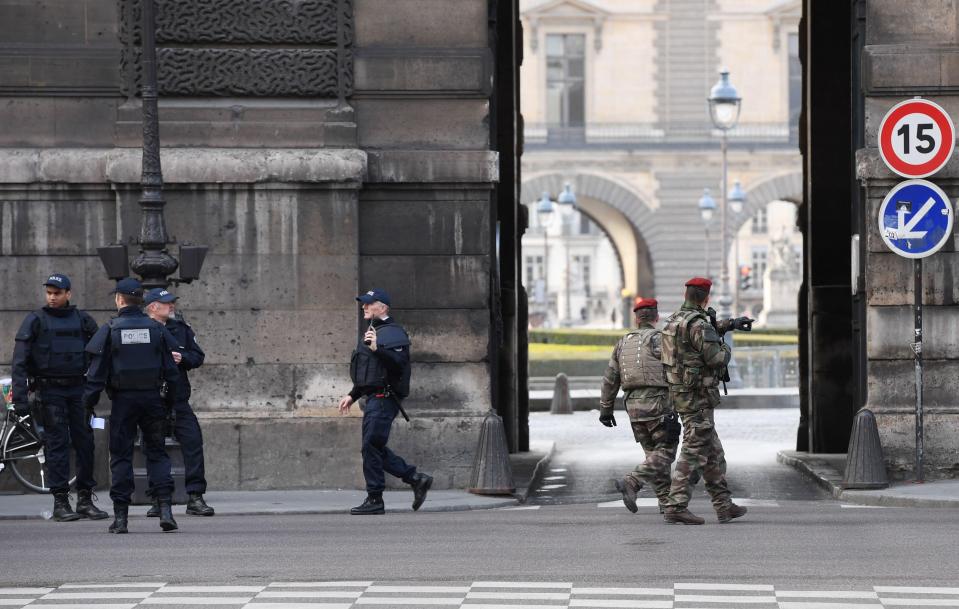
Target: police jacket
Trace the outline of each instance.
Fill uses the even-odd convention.
[[[188,377],[187,371],[200,367],[204,363],[205,354],[200,347],[191,326],[182,319],[171,318],[166,322],[166,327],[177,343],[176,351],[180,353],[182,358],[178,366],[180,373],[180,378],[176,386],[176,401],[187,401],[191,395],[191,387]]]
[[[64,378],[83,376],[89,363],[89,358],[83,348],[97,331],[98,325],[91,316],[71,305],[61,308],[44,307],[27,315],[17,333],[12,361],[13,394],[16,401],[26,401],[29,378],[55,377]]]
[[[82,403],[89,408],[96,404],[102,391],[107,388],[113,392],[138,391],[158,391],[164,380],[172,390],[168,395],[173,397],[180,376],[171,354],[179,345],[162,324],[151,319],[137,306],[129,306],[121,309],[118,315],[100,328],[88,344],[86,350],[93,357],[87,374]]]
[[[353,399],[387,390],[400,400],[408,397],[411,373],[410,354],[410,341],[404,329],[390,317],[373,320],[372,325],[377,334],[377,351],[373,350],[363,342],[363,334],[359,338],[358,344],[351,359],[351,378],[354,384],[349,394]]]

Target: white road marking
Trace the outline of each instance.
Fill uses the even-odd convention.
[[[41,597],[41,600],[52,600],[56,599],[65,600],[111,599],[144,599],[151,595],[153,591],[128,591],[126,592],[52,592]]]
[[[675,592],[670,588],[579,588],[577,587],[572,590],[573,595],[585,594],[594,595],[639,595],[662,596],[672,596]]]
[[[0,606],[23,606],[28,604],[34,602],[35,598],[0,598]]]
[[[959,598],[947,599],[919,598],[905,598],[881,597],[882,607],[897,606],[927,606],[950,607],[959,608]]]
[[[839,590],[823,591],[780,591],[776,591],[777,598],[839,598],[878,599],[878,594],[874,591],[843,591]]]
[[[715,590],[738,591],[755,591],[774,592],[774,586],[770,585],[727,584],[717,583],[696,583],[684,582],[684,583],[674,583],[674,589],[679,590]]]
[[[868,505],[848,504],[840,504],[840,508],[851,509],[883,509],[889,506]]]
[[[0,595],[15,594],[29,594],[40,595],[52,592],[55,588],[32,588],[22,587],[18,588],[14,587],[7,587],[3,588],[0,588]]]
[[[362,590],[336,591],[324,590],[326,591],[265,591],[258,594],[256,599],[265,598],[358,598],[364,593]]]
[[[532,506],[518,506],[514,507],[498,508],[498,511],[515,511],[534,510],[538,510],[543,506],[537,505]]]
[[[111,604],[107,603],[103,604],[58,604],[51,603],[47,604],[35,603],[30,604],[29,607],[46,607],[58,609],[132,609],[138,605],[134,604]]]
[[[146,605],[168,604],[179,605],[244,605],[252,601],[252,597],[207,597],[187,596],[183,597],[179,596],[153,596],[142,601],[141,604]]]
[[[543,485],[540,489],[547,490],[554,490],[568,486],[565,484],[549,484],[547,485]]]
[[[568,582],[508,582],[487,581],[483,582],[474,582],[471,588],[501,588],[505,589],[514,588],[549,589],[553,588],[557,589],[566,588],[572,589],[573,584]]]
[[[469,599],[498,600],[568,600],[570,595],[568,592],[474,592],[470,591],[465,598]]]
[[[779,501],[774,500],[754,499],[748,498],[736,498],[732,501],[739,505],[749,507],[769,507],[776,508],[780,507]]]
[[[867,603],[823,602],[787,602],[779,601],[779,609],[885,609],[882,604]]]
[[[125,588],[159,588],[165,586],[166,582],[129,582],[131,583],[91,584],[72,584],[74,583],[60,585],[58,589],[109,589],[116,588],[120,589]]]
[[[373,585],[372,581],[328,581],[324,582],[275,582],[271,583],[266,587],[283,587],[296,588],[319,587],[367,587]]]
[[[557,475],[559,476],[554,476],[544,477],[543,479],[544,481],[561,480],[565,480],[567,476]]]
[[[895,593],[918,594],[950,594],[959,595],[959,588],[933,587],[908,587],[886,586],[874,586],[874,590],[879,593]]]
[[[266,586],[199,586],[174,585],[170,586],[165,586],[161,592],[172,592],[207,593],[218,593],[222,592],[226,593],[247,592],[257,593],[265,589]]]
[[[354,604],[397,605],[454,605],[458,607],[462,604],[462,597],[450,598],[422,597],[362,597]]]
[[[639,507],[658,507],[658,499],[654,498],[648,498],[644,497],[642,498],[637,498],[636,502]],[[597,505],[598,508],[618,508],[625,509],[623,502],[620,498],[619,500],[617,500],[599,503]]]
[[[436,593],[465,594],[471,590],[469,586],[399,586],[377,585],[372,585],[367,590],[368,593]]]
[[[649,600],[604,599],[571,599],[568,607],[614,608],[637,609],[672,609],[673,605],[673,601]]]
[[[245,605],[244,609],[350,609],[353,605],[352,601],[345,603],[252,603]]]
[[[776,596],[734,596],[712,595],[683,595],[677,594],[674,598],[674,602],[683,602],[687,603],[692,602],[721,603],[752,604],[776,604]]]

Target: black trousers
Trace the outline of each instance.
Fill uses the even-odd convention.
[[[93,490],[96,486],[96,481],[93,476],[94,466],[94,435],[82,403],[83,386],[63,387],[48,385],[41,388],[39,392],[43,410],[45,464],[49,487],[53,493],[67,492],[69,488],[71,446],[75,454],[77,476],[76,485],[77,490]]]
[[[145,391],[117,391],[113,398],[110,422],[110,445],[112,482],[110,496],[114,503],[129,504],[134,490],[134,476],[132,462],[134,446],[138,427],[143,433],[143,451],[146,458],[148,479],[152,496],[162,499],[170,498],[174,487],[169,456],[166,452],[164,441],[164,429],[166,421],[166,410],[157,390]]]
[[[409,484],[417,471],[415,466],[409,464],[387,447],[393,421],[399,412],[396,401],[392,398],[378,398],[371,396],[366,401],[362,426],[362,444],[363,470],[368,493],[382,493],[385,487],[385,471]]]

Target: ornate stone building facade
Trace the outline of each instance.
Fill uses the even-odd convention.
[[[414,388],[407,407],[414,422],[396,426],[398,448],[435,475],[442,488],[466,484],[480,423],[492,406],[506,415],[514,450],[518,445],[515,273],[511,253],[518,225],[515,202],[516,12],[510,1],[465,0],[451,13],[445,0],[295,0],[291,2],[156,0],[162,158],[169,232],[180,241],[210,245],[201,280],[174,288],[207,353],[207,365],[193,373],[195,405],[204,427],[212,488],[351,487],[361,484],[358,415],[339,417],[334,404],[349,389],[348,360],[360,326],[355,294],[374,285],[392,293],[396,316],[409,328],[414,346]],[[72,276],[77,304],[93,311],[101,323],[110,316],[109,284],[95,248],[136,235],[139,227],[140,35],[138,0],[3,0],[0,5],[0,277],[4,287],[0,316],[7,347],[0,351],[0,370],[9,363],[13,334],[25,313],[41,304],[40,278],[55,270]],[[501,264],[494,248],[497,224],[506,261]]]

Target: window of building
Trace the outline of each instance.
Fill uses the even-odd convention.
[[[588,299],[591,295],[591,257],[587,255],[577,255],[573,257],[573,268],[576,276],[570,278],[571,283],[575,281],[579,286],[581,290]]]
[[[751,283],[754,289],[763,289],[763,279],[768,262],[768,253],[766,248],[754,248],[752,251],[752,279]]]
[[[545,277],[544,256],[525,256],[526,266],[525,284],[530,285],[537,280]]]
[[[790,33],[788,37],[788,79],[789,127],[791,140],[798,141],[798,132],[802,101],[802,68],[799,56],[798,33]]]
[[[752,219],[751,230],[752,234],[768,234],[768,212],[764,207],[756,212]]]
[[[585,96],[584,92],[585,70],[585,34],[550,34],[546,36],[547,88],[547,121],[550,127],[573,128],[583,128],[585,121]]]

